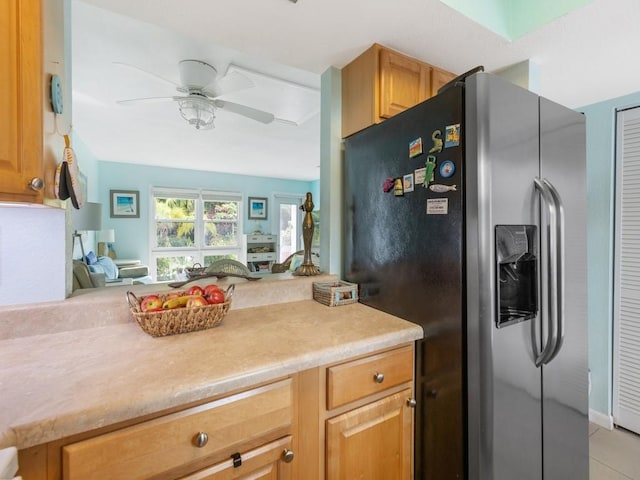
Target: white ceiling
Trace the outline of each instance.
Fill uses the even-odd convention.
[[[341,68],[375,42],[457,73],[482,64],[489,72],[529,59],[539,65],[541,95],[575,108],[640,90],[640,63],[636,59],[640,44],[640,2],[636,0],[597,0],[511,42],[488,30],[436,0],[300,0],[296,3],[286,0],[72,0],[73,125],[76,132],[100,160],[135,163],[304,180],[319,179],[320,145],[319,91],[321,74],[331,66]],[[273,77],[252,76],[256,86],[250,91],[236,93],[228,99],[273,112],[277,116],[305,121],[299,126],[277,121],[267,126],[228,112],[218,112],[215,130],[198,131],[186,124],[173,101],[124,107],[116,105],[115,100],[151,96],[170,96],[176,93],[168,83],[112,62],[130,63],[178,83],[177,62],[186,58],[205,60],[224,74],[229,64]],[[273,79],[287,79],[289,85]]]

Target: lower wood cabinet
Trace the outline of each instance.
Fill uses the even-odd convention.
[[[293,423],[293,393],[291,378],[248,391],[92,438],[62,447],[63,480],[96,480],[165,478],[170,479],[181,478],[185,474],[227,460],[235,454],[242,463],[242,453],[261,446],[273,454],[277,445],[270,442],[291,431]],[[226,462],[219,467],[223,473],[201,477],[185,477],[190,478],[243,478],[239,476],[230,476]],[[254,451],[250,464],[258,463],[261,458],[264,463],[255,467],[265,466],[265,452],[258,455]],[[268,456],[271,464],[277,460]]]
[[[343,362],[302,371],[282,380],[248,389],[181,410],[176,409],[164,415],[129,421],[115,429],[107,427],[95,432],[88,432],[19,451],[20,473],[25,480],[140,480],[322,480],[411,480],[413,472],[413,401],[414,350],[412,344],[350,359]]]
[[[350,479],[387,480],[391,479],[399,480],[412,478],[413,424],[413,410],[410,406],[412,391],[408,389],[330,419],[326,423],[326,480]]]
[[[413,397],[414,350],[411,345],[328,367],[326,373],[327,408],[325,426],[325,480],[361,479],[374,480],[409,480],[413,478],[413,430],[415,401]]]
[[[294,456],[292,449],[292,437],[288,436],[281,439],[245,453],[239,454],[239,459],[230,459],[208,468],[182,478],[181,480],[227,480],[231,479],[246,480],[292,480],[292,463]]]

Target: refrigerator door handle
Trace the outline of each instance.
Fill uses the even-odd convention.
[[[546,313],[548,330],[547,341],[542,351],[538,353],[535,337],[536,333],[532,325],[532,342],[534,347],[535,365],[538,367],[548,362],[556,349],[557,339],[557,279],[557,250],[556,246],[557,238],[557,211],[556,202],[552,194],[549,189],[546,181],[536,177],[534,180],[534,184],[548,210],[548,224],[546,229],[548,241],[548,252],[547,261],[548,271],[547,292],[548,300],[547,304],[548,308]]]
[[[556,222],[554,231],[550,233],[555,239],[555,289],[556,293],[554,298],[556,314],[556,319],[557,337],[553,351],[550,356],[545,362],[546,365],[553,360],[559,352],[563,344],[565,328],[564,303],[564,293],[565,289],[564,278],[564,231],[565,227],[564,214],[564,208],[559,194],[556,189],[546,178],[542,180],[550,193],[556,208]]]

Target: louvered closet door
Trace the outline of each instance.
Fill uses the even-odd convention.
[[[614,357],[614,420],[616,424],[640,434],[640,107],[618,112],[617,116],[616,195],[616,233],[615,276]]]

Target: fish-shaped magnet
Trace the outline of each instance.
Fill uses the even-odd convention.
[[[443,193],[451,191],[457,191],[456,185],[450,185],[452,186],[447,185],[437,184],[433,184],[429,186],[430,190],[437,193]]]
[[[442,151],[443,145],[443,141],[441,137],[442,133],[440,130],[435,130],[432,134],[433,147],[430,149],[428,153],[438,153]]]

